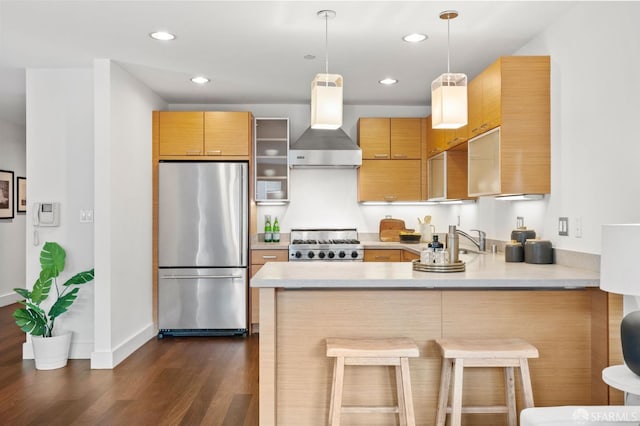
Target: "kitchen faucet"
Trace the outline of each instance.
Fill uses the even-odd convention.
[[[461,230],[456,230],[457,233],[470,241],[477,247],[479,251],[485,251],[486,247],[486,232],[476,229],[470,229],[471,232],[475,231],[478,232],[478,237],[477,242],[474,237]]]

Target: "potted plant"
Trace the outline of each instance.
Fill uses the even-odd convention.
[[[14,291],[26,299],[20,302],[24,307],[18,308],[13,314],[16,324],[25,332],[31,334],[35,361],[37,369],[51,369],[64,367],[67,363],[68,354],[70,345],[71,333],[56,336],[53,332],[56,318],[67,311],[76,299],[79,291],[79,286],[94,280],[94,269],[75,274],[59,287],[58,278],[65,268],[66,252],[60,245],[54,242],[46,242],[41,250],[40,257],[41,272],[31,291],[23,288],[14,288]],[[40,305],[51,296],[55,298],[47,311]]]

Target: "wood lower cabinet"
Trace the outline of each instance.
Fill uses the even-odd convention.
[[[262,266],[268,262],[288,262],[288,249],[257,249],[255,250],[251,250],[251,257],[250,276],[253,277],[259,270]],[[259,329],[259,288],[250,288],[250,297],[249,302],[251,333],[256,333]]]
[[[158,139],[159,147],[158,153],[160,158],[191,159],[195,157],[216,157],[246,159],[250,158],[252,138],[252,124],[253,118],[251,112],[209,112],[197,111],[193,112],[173,111],[159,111]]]
[[[398,249],[366,249],[364,252],[364,262],[398,262],[402,261],[402,250]]]
[[[410,262],[417,259],[420,259],[420,254],[412,252],[413,251],[403,250],[402,253],[402,261],[405,262]]]
[[[358,170],[358,201],[415,201],[421,199],[421,160],[363,160],[361,167]]]

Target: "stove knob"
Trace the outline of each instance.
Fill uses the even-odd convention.
[[[355,259],[356,258],[358,257],[358,252],[356,251],[352,251],[351,256],[351,257]]]
[[[335,253],[331,251],[328,253],[328,257],[331,259],[333,259],[335,257]]]
[[[320,252],[318,255],[318,256],[320,259],[324,259],[325,258],[325,254],[324,252]]]
[[[300,251],[296,251],[295,256],[296,258],[300,258],[302,257],[302,253]]]
[[[309,252],[308,255],[309,258],[311,259],[315,256],[314,252]]]
[[[338,255],[340,258],[344,258],[346,255],[344,251],[340,251],[338,254]]]

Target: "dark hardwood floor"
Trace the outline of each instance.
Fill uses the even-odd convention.
[[[91,370],[89,360],[70,360],[66,368],[47,371],[37,371],[32,360],[22,360],[22,347],[25,337],[13,321],[11,314],[17,305],[0,308],[0,425],[200,425],[251,426],[258,425],[258,337],[205,337],[152,339],[113,370]]]

